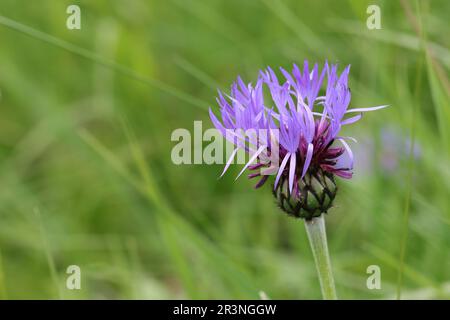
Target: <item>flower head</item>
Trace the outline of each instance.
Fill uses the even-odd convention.
[[[215,127],[231,142],[235,144],[236,148],[226,165],[223,174],[227,170],[238,149],[244,149],[252,155],[249,161],[242,170],[240,176],[247,168],[252,171],[250,178],[261,177],[256,187],[262,186],[269,177],[259,169],[269,166],[266,156],[275,154],[280,161],[275,172],[274,193],[280,207],[291,215],[308,219],[327,211],[331,205],[336,193],[335,176],[348,179],[352,177],[353,161],[353,154],[347,141],[354,138],[339,135],[343,126],[357,122],[362,116],[363,112],[380,109],[386,106],[368,108],[348,109],[352,95],[348,86],[349,65],[339,74],[336,65],[325,64],[321,71],[316,63],[311,69],[305,60],[302,71],[295,63],[291,72],[280,68],[283,77],[279,79],[271,68],[261,71],[255,85],[250,83],[246,85],[240,77],[232,85],[230,95],[225,95],[219,91],[218,103],[220,107],[221,122],[210,109],[210,117]],[[249,130],[262,130],[267,130],[267,134],[258,136],[244,133]],[[268,99],[264,95],[264,89],[268,89]]]

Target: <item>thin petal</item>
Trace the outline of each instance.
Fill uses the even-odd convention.
[[[350,160],[350,168],[353,168],[354,158],[353,154],[350,147],[349,146],[345,141],[343,138],[337,138],[343,145],[347,152],[349,156]]]
[[[210,118],[213,124],[216,128],[217,129],[224,135],[225,131],[225,128],[223,126],[212,111],[211,107],[210,109],[209,107],[209,112]]]
[[[351,179],[353,174],[351,171],[339,170],[335,170],[333,173],[338,176],[346,179]]]
[[[297,87],[295,86],[297,85],[295,81],[292,77],[289,72],[287,72],[284,68],[280,67],[280,69],[282,73],[285,77],[289,84],[293,86],[293,87]]]
[[[350,140],[356,143],[357,143],[357,140],[355,138],[347,136],[339,136],[335,138],[340,140],[342,139],[346,140]]]
[[[236,178],[235,180],[237,180],[247,168],[258,156],[266,147],[266,146],[262,145],[264,146],[260,146],[259,148],[253,155],[244,167],[240,172]]]
[[[341,122],[341,125],[345,125],[354,123],[361,119],[362,115],[361,113],[357,115],[346,119]]]
[[[227,161],[226,165],[222,173],[219,178],[221,178],[225,173],[228,169],[231,164],[231,163],[233,160],[238,150],[238,148],[237,148],[235,149],[234,149],[230,157]]]

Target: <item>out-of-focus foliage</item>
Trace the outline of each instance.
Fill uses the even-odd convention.
[[[362,122],[344,129],[345,134],[357,137],[355,178],[350,181],[340,180],[336,205],[327,218],[329,246],[340,298],[395,298],[402,239],[407,229],[402,297],[449,298],[450,264],[449,70],[450,64],[449,23],[450,1],[374,1],[170,0],[58,1],[1,0],[0,5],[0,298],[257,298],[261,289],[270,297],[294,299],[321,298],[311,253],[302,223],[282,215],[274,204],[269,186],[257,191],[245,177],[233,181],[242,166],[235,166],[219,181],[222,165],[174,165],[171,161],[171,132],[177,128],[193,129],[193,120],[204,120],[203,128],[211,127],[206,107],[215,107],[216,87],[226,90],[238,74],[248,81],[256,78],[259,68],[283,66],[310,61],[351,64],[352,105],[358,108],[390,103],[390,108],[366,115]],[[82,270],[82,290],[66,290],[66,267],[77,264]],[[82,30],[66,29],[66,7],[71,4],[81,5]],[[382,30],[366,29],[367,5],[376,4],[381,7]],[[367,290],[367,266],[379,265],[382,277],[382,290]],[[11,20],[29,27],[23,34]],[[412,134],[415,138],[415,148],[410,148]],[[411,196],[409,208],[405,209],[409,192]],[[67,47],[61,40],[76,45]]]

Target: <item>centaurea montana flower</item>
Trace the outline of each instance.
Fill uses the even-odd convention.
[[[236,155],[237,149],[243,149],[251,154],[251,158],[241,171],[239,176],[247,169],[253,170],[249,178],[260,177],[257,188],[263,185],[268,178],[268,174],[262,174],[261,168],[267,167],[267,155],[278,151],[278,157],[281,161],[277,170],[274,183],[274,194],[280,207],[290,215],[307,219],[319,216],[330,208],[337,191],[334,176],[348,179],[352,177],[353,161],[353,154],[346,141],[355,139],[350,137],[340,136],[339,132],[343,126],[357,122],[361,117],[363,112],[380,109],[386,106],[368,108],[348,109],[352,94],[348,86],[349,65],[339,76],[336,65],[325,64],[321,71],[316,63],[311,70],[306,60],[302,71],[295,63],[291,73],[280,67],[283,77],[281,81],[270,67],[260,73],[255,85],[245,84],[239,76],[232,86],[230,95],[226,95],[219,91],[218,103],[220,108],[222,122],[218,120],[210,108],[210,117],[215,127],[230,141],[236,146],[228,161],[222,174],[226,171]],[[244,132],[249,129],[258,130],[263,129],[269,133],[261,137],[247,136]],[[263,91],[267,87],[272,99],[265,98]],[[272,141],[274,136],[278,137],[277,141]],[[275,150],[274,143],[279,146]],[[323,95],[319,95],[324,88]]]

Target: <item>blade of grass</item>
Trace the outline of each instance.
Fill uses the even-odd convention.
[[[288,8],[282,1],[262,0],[263,3],[278,16],[278,17],[287,27],[291,29],[300,41],[313,52],[319,55],[323,54],[323,48],[328,48],[328,59],[332,59],[334,56],[332,52],[331,53],[331,48],[321,41],[308,26],[303,23],[300,18],[299,18],[294,14],[292,9]]]
[[[447,107],[450,105],[450,84],[447,75],[439,63],[435,58],[436,52],[431,49],[427,37],[426,29],[423,24],[421,16],[421,8],[419,2],[416,0],[415,3],[417,14],[417,18],[412,12],[410,5],[407,1],[402,0],[401,3],[403,7],[404,11],[417,35],[420,40],[422,51],[425,51],[426,55],[426,61],[429,84],[439,130],[443,145],[445,146],[445,156],[450,152],[448,123],[450,123],[450,108]],[[448,52],[444,55],[448,58],[450,55]],[[424,6],[426,11],[427,6]]]
[[[437,73],[435,69],[435,63],[428,52],[426,56],[427,71],[430,89],[431,89],[431,94],[434,107],[440,135],[445,152],[445,155],[448,156],[450,149],[450,141],[449,137],[450,133],[448,124],[450,123],[450,98],[448,92],[443,87],[440,81],[439,81]]]
[[[245,31],[229,19],[218,10],[215,10],[204,3],[208,2],[178,0],[171,0],[172,3],[187,13],[195,17],[201,21],[222,36],[222,37],[234,42],[239,45],[246,45],[240,41],[244,38],[251,38]]]
[[[250,293],[256,293],[256,288],[246,279],[239,274],[247,272],[232,263],[231,264],[225,255],[220,253],[217,248],[193,228],[189,222],[182,218],[172,208],[166,197],[159,192],[153,179],[150,169],[146,163],[144,154],[136,139],[134,134],[127,122],[122,120],[123,127],[128,140],[133,157],[140,173],[144,180],[147,192],[150,192],[150,200],[159,207],[160,211],[163,215],[158,215],[157,218],[163,231],[164,238],[175,260],[180,267],[182,274],[191,290],[191,298],[198,298],[198,290],[193,273],[187,270],[193,269],[187,264],[187,260],[180,250],[186,240],[186,235],[190,235],[188,239],[195,239],[195,244],[200,250],[198,251],[206,254],[215,256],[208,260],[217,264],[215,269],[219,271],[223,269],[226,270],[225,274],[238,284],[246,286],[246,290]],[[235,280],[232,275],[237,278]]]
[[[101,156],[116,172],[131,185],[135,188],[141,192],[145,192],[143,186],[132,176],[124,165],[118,160],[114,154],[100,143],[91,133],[84,129],[79,129],[78,133],[82,140]]]
[[[241,57],[255,65],[260,65],[263,60],[259,51],[250,40],[252,37],[246,30],[229,19],[226,15],[222,14],[222,10],[216,10],[207,5],[208,2],[197,1],[173,0],[171,2],[190,15],[196,18],[203,23],[208,26],[209,29],[213,30],[223,38],[227,40],[232,41],[234,46],[241,48],[246,54]]]
[[[177,234],[172,225],[166,223],[166,219],[164,219],[167,214],[168,210],[162,202],[162,197],[152,180],[147,166],[145,162],[145,157],[142,151],[137,144],[135,136],[126,120],[122,117],[121,123],[126,136],[131,153],[136,165],[143,180],[143,183],[145,187],[145,195],[150,198],[150,202],[151,202],[161,209],[161,214],[156,214],[156,220],[162,233],[163,239],[183,282],[184,286],[187,290],[190,298],[199,298],[198,293],[193,275],[185,257],[184,256],[179,244],[176,240],[177,238]]]
[[[412,194],[412,186],[415,160],[414,158],[414,154],[416,131],[416,124],[417,102],[420,101],[420,93],[423,63],[422,53],[418,58],[418,65],[416,71],[415,94],[415,103],[413,103],[411,113],[410,140],[411,140],[409,152],[408,165],[407,180],[406,182],[407,188],[404,205],[404,209],[402,221],[402,227],[400,244],[399,265],[397,281],[397,287],[396,296],[399,301],[401,298],[401,293],[403,282],[403,276],[407,243],[409,230],[409,224],[410,206]],[[419,17],[418,22],[420,37],[423,41],[423,27],[421,23],[419,7],[417,8]],[[425,41],[420,43],[422,44],[420,53],[425,52]]]
[[[191,63],[182,57],[180,56],[176,56],[174,60],[176,65],[197,79],[206,86],[208,87],[214,91],[221,86],[218,83],[211,77],[205,72],[201,70]]]
[[[436,288],[438,291],[439,285],[429,278],[424,274],[416,270],[409,265],[405,264],[403,274],[408,278],[415,283],[420,286],[424,286]],[[365,244],[364,246],[371,254],[385,263],[389,266],[397,270],[398,272],[399,268],[398,259],[379,247],[374,246],[370,244]]]
[[[417,36],[404,32],[383,29],[376,32],[372,32],[366,29],[364,25],[360,21],[356,21],[343,19],[327,19],[326,23],[337,32],[343,32],[347,34],[354,35],[366,38],[369,37],[378,41],[398,47],[415,51],[420,51],[423,49],[421,45],[421,39]],[[450,68],[450,50],[436,43],[428,42],[428,46],[438,59],[448,68]],[[340,29],[334,29],[337,25]]]

